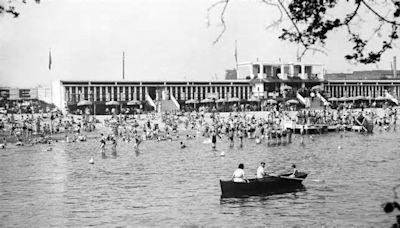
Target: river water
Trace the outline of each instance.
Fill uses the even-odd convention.
[[[400,152],[400,132],[389,132],[376,130],[371,136],[351,132],[322,134],[311,139],[307,136],[304,146],[300,145],[299,135],[294,138],[292,144],[270,147],[245,140],[243,150],[236,146],[229,150],[227,140],[218,141],[217,152],[211,151],[211,145],[204,143],[205,138],[199,138],[185,142],[188,147],[184,149],[179,149],[179,142],[145,142],[140,145],[141,153],[137,154],[131,149],[132,144],[119,143],[117,157],[112,157],[107,150],[108,157],[104,158],[93,150],[98,146],[95,141],[73,144],[57,143],[52,151],[44,151],[48,146],[40,145],[32,147],[9,148],[0,151],[0,227],[80,227],[84,226],[125,227],[167,227],[186,226],[190,227],[205,226],[252,227],[257,226],[280,227],[311,227],[332,226],[347,227],[351,226],[388,227],[395,221],[394,214],[384,214],[381,204],[394,199],[391,188],[400,182],[399,172]],[[283,170],[290,167],[291,163],[296,163],[299,171],[309,172],[309,177],[304,181],[305,191],[266,196],[256,196],[240,198],[221,198],[219,179],[229,179],[239,163],[244,163],[246,175],[252,178],[260,161],[265,161],[267,170],[274,171]],[[88,161],[92,154],[96,163],[92,166]],[[220,156],[221,151],[225,151],[225,157]]]

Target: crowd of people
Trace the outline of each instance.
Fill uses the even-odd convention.
[[[100,121],[93,116],[86,115],[82,116],[76,116],[58,112],[53,112],[46,114],[23,114],[19,115],[11,114],[3,114],[0,119],[0,130],[3,141],[0,148],[6,149],[7,143],[14,143],[18,146],[41,144],[52,144],[62,140],[67,143],[84,142],[88,139],[88,134],[94,136],[90,138],[99,138],[99,151],[103,156],[107,152],[106,145],[110,145],[111,155],[116,155],[119,142],[132,144],[132,150],[138,153],[140,145],[143,141],[170,141],[177,144],[177,148],[188,149],[185,140],[200,138],[206,139],[205,143],[210,144],[210,150],[217,150],[220,143],[231,148],[235,146],[244,147],[244,139],[249,139],[251,143],[273,146],[285,145],[292,142],[292,129],[286,129],[286,123],[290,122],[301,125],[325,124],[330,125],[350,125],[359,123],[361,117],[371,120],[379,128],[387,130],[397,125],[398,114],[396,109],[392,108],[385,109],[380,115],[374,110],[354,110],[350,109],[330,110],[304,110],[292,112],[276,108],[259,114],[246,112],[239,112],[223,113],[215,112],[207,113],[203,111],[181,112],[159,114],[151,113],[140,115],[126,115],[122,114],[111,116]],[[245,179],[241,172],[237,171],[233,179],[241,177]],[[300,143],[303,143],[303,137],[300,137]],[[256,175],[262,177],[261,172]],[[264,163],[259,167],[265,167]]]

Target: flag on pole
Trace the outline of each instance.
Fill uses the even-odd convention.
[[[51,69],[52,60],[51,55],[51,50],[49,50],[49,62],[48,67],[50,71]]]

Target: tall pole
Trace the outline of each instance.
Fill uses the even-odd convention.
[[[122,69],[123,67],[122,72],[122,77],[124,81],[125,75],[125,54],[123,51],[123,56]]]
[[[235,56],[236,70],[238,69],[238,62],[237,47],[237,40],[235,40],[235,54],[234,52]]]

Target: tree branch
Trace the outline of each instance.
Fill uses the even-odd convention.
[[[220,21],[223,28],[220,32],[216,39],[213,42],[214,45],[218,42],[226,30],[226,25],[225,20],[224,18],[226,9],[230,0],[223,0],[216,2],[207,9],[208,14],[207,15],[207,20],[208,20],[207,24],[209,27],[210,23],[210,11],[215,7],[221,4],[224,4],[223,9],[221,12],[220,17]]]
[[[387,19],[374,10],[372,7],[363,0],[360,0],[360,2],[361,2],[374,14],[381,20],[386,22],[390,24],[400,26],[399,22],[398,24],[395,20],[392,21]]]
[[[265,27],[266,31],[267,30],[273,27],[277,27],[279,24],[280,23],[282,22],[283,18],[283,13],[281,8],[280,5],[270,2],[267,0],[262,0],[263,3],[267,5],[273,6],[277,8],[279,10],[280,14],[279,18],[271,23],[271,24]]]

